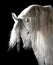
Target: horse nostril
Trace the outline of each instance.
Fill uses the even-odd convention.
[[[29,31],[26,33],[29,34]]]

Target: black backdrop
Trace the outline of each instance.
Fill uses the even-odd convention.
[[[21,45],[19,46],[21,46],[19,54],[16,49],[16,45],[12,50],[8,51],[8,47],[9,35],[14,23],[13,19],[12,21],[11,13],[14,12],[18,15],[23,9],[32,4],[46,5],[52,5],[53,7],[53,2],[50,0],[51,1],[46,0],[48,1],[44,1],[38,0],[40,1],[36,0],[28,0],[22,1],[24,0],[20,0],[14,1],[16,0],[12,1],[13,0],[10,1],[6,0],[8,1],[4,1],[0,2],[1,3],[0,12],[1,10],[0,15],[0,29],[1,27],[0,31],[1,35],[0,33],[0,39],[1,37],[0,42],[0,58],[1,62],[0,60],[1,64],[2,65],[3,63],[6,64],[13,64],[17,65],[15,64],[22,65],[20,64],[26,65],[30,65],[28,64],[34,65],[38,65],[38,63],[36,57],[35,57],[33,52],[31,48],[31,50],[27,50],[27,51],[22,48],[22,42],[21,40]]]

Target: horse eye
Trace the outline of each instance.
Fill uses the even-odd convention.
[[[25,21],[28,22],[29,22],[29,18],[26,18]]]
[[[26,33],[29,34],[29,31]]]

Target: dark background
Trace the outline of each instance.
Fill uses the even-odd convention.
[[[13,26],[14,22],[11,16],[11,13],[14,12],[18,15],[19,15],[19,14],[23,9],[32,4],[46,5],[52,5],[53,7],[53,3],[52,0],[48,1],[50,0],[43,1],[39,0],[40,1],[36,0],[28,0],[22,1],[24,0],[20,0],[14,1],[16,0],[12,1],[13,0],[9,1],[8,0],[6,1],[7,0],[0,2],[1,3],[0,7],[1,5],[0,9],[1,13],[0,11],[0,29],[1,27],[0,32],[0,39],[1,37],[0,42],[0,59],[1,65],[4,63],[5,64],[13,64],[17,65],[15,64],[22,65],[20,64],[26,65],[30,65],[28,64],[34,65],[38,65],[38,63],[36,57],[35,58],[32,48],[31,50],[27,50],[27,51],[22,48],[22,40],[21,43],[20,48],[21,46],[20,51],[19,54],[16,49],[16,45],[12,50],[8,51],[8,44],[9,40],[10,32]]]

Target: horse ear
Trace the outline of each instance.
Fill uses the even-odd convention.
[[[15,13],[11,13],[12,15],[12,17],[15,23],[19,22],[18,21],[18,18]]]

